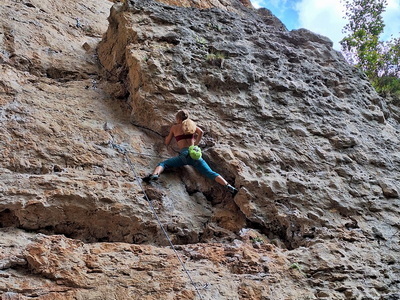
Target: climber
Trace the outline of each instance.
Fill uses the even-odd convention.
[[[189,117],[188,112],[184,110],[180,110],[176,115],[176,124],[172,126],[168,135],[165,140],[165,145],[169,145],[174,136],[180,149],[179,155],[175,157],[166,160],[158,164],[154,170],[153,173],[143,178],[143,181],[148,182],[152,180],[157,180],[162,172],[166,169],[174,167],[180,167],[186,165],[190,165],[196,168],[200,173],[208,178],[212,179],[224,186],[234,195],[237,193],[237,189],[231,185],[220,175],[212,170],[203,158],[199,157],[199,155],[192,156],[189,152],[194,147],[200,149],[197,147],[203,135],[203,130],[196,125]]]

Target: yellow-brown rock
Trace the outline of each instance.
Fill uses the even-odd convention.
[[[106,1],[2,0],[0,11],[0,299],[81,300],[96,299],[115,300],[184,300],[383,299],[399,299],[399,262],[399,123],[398,108],[378,95],[362,74],[347,64],[328,39],[303,29],[289,32],[268,10],[255,10],[248,1]],[[163,174],[158,182],[144,184],[140,178],[149,173],[160,160],[175,154],[176,145],[166,149],[162,142],[179,108],[187,108],[205,132],[202,144],[204,155],[209,164],[240,190],[235,197],[216,183],[202,177],[189,167]]]

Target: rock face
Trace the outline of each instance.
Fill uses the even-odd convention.
[[[362,74],[347,64],[328,39],[303,29],[290,31],[266,9],[256,10],[246,1],[129,1],[114,4],[108,1],[26,1],[6,0],[1,4],[0,59],[0,293],[3,299],[357,299],[400,299],[400,220],[400,174],[399,107],[379,97]],[[192,117],[205,132],[202,147],[210,165],[240,190],[234,198],[216,183],[202,177],[189,167],[163,174],[159,182],[146,185],[139,180],[161,160],[176,153],[162,145],[177,109],[189,109]]]

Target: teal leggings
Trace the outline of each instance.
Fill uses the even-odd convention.
[[[202,175],[213,180],[215,180],[216,177],[220,175],[212,170],[207,163],[202,157],[198,160],[196,160],[192,159],[189,155],[188,148],[183,148],[180,152],[178,156],[168,159],[158,164],[158,166],[165,168],[163,169],[167,169],[175,167],[180,167],[186,165],[190,165],[197,169]]]

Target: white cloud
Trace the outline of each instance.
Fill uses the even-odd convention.
[[[344,17],[344,13],[345,9],[342,1],[338,0],[251,0],[253,6],[257,8],[264,7],[268,8],[290,28],[305,28],[328,37],[334,42],[334,48],[340,51],[341,47],[339,42],[344,36],[342,29],[348,22]],[[383,15],[385,26],[385,31],[381,39],[389,39],[392,34],[395,37],[400,37],[400,0],[388,0],[388,5]]]
[[[344,7],[340,0],[300,0],[295,6],[295,8],[298,12],[300,27],[308,29],[316,33],[329,37],[334,43],[334,49],[340,50],[339,42],[343,37],[342,29],[347,22],[343,17],[344,15]]]
[[[251,0],[252,5],[256,8],[266,7],[265,6],[264,1],[262,0]]]
[[[347,20],[343,18],[344,16],[344,5],[338,0],[300,0],[295,6],[299,16],[299,21],[300,27],[306,28],[312,31],[329,37],[334,43],[334,48],[340,50],[339,41],[345,36],[342,32],[343,27],[347,24]],[[391,35],[398,38],[400,35],[400,0],[388,0],[388,5],[383,15],[385,26],[385,31],[381,38],[385,40],[389,39]]]
[[[288,0],[251,0],[252,5],[256,8],[260,8],[262,7],[275,11],[279,11],[284,12],[286,9],[286,2],[287,4]]]
[[[400,37],[400,1],[398,0],[388,0],[388,5],[385,12],[382,14],[384,21],[385,25],[384,34],[382,35],[383,39],[390,39],[390,36],[393,34],[394,37]]]

